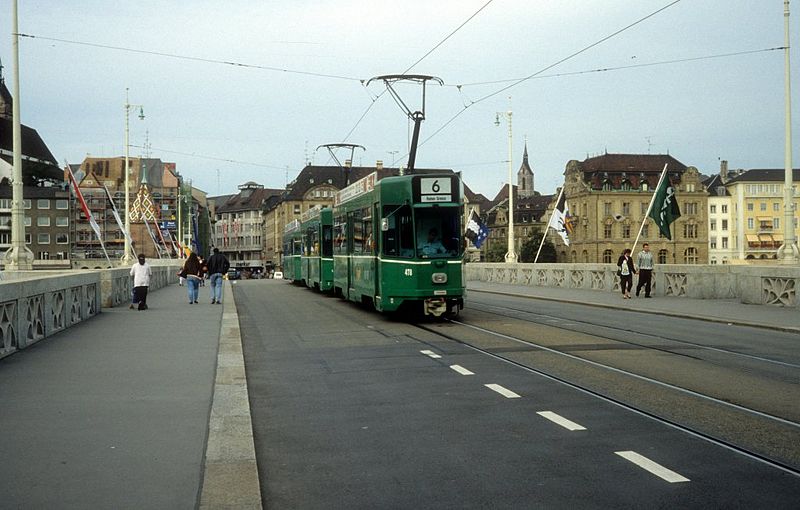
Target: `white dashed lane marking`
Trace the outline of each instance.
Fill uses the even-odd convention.
[[[421,353],[434,359],[438,359],[442,357],[430,350],[422,350]]]
[[[474,375],[474,373],[467,369],[458,365],[451,365],[450,368],[455,371],[462,375],[468,376],[470,375]]]
[[[690,480],[675,472],[668,469],[645,457],[633,451],[619,451],[614,453],[616,454],[670,483],[688,482]]]
[[[537,414],[567,429],[573,431],[586,430],[586,428],[559,415],[550,411],[540,411],[542,412],[537,412]]]
[[[485,384],[486,387],[508,398],[521,398],[521,396],[497,384]]]

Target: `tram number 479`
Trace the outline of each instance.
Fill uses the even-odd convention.
[[[404,270],[404,275],[407,276],[413,276],[413,269],[409,268],[408,268]]]

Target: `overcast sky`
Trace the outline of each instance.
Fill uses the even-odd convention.
[[[144,105],[145,121],[131,115],[131,155],[140,155],[148,131],[152,157],[175,162],[180,173],[211,195],[233,193],[238,185],[251,179],[268,187],[282,187],[302,169],[307,154],[317,164],[329,164],[327,153],[313,151],[318,145],[345,141],[366,146],[355,156],[355,164],[402,163],[408,149],[408,119],[379,82],[366,87],[358,80],[405,71],[486,4],[488,0],[374,0],[194,1],[19,0],[19,32],[39,37],[20,39],[22,123],[37,129],[59,162],[79,163],[85,157],[123,155],[125,88],[130,88],[130,103]],[[783,50],[651,66],[645,64],[783,47],[783,0],[683,0],[640,23],[533,78],[481,101],[513,82],[496,82],[531,76],[669,4],[672,0],[495,0],[408,72],[442,77],[446,86],[430,85],[416,166],[460,169],[468,186],[492,199],[507,178],[508,132],[505,118],[495,127],[496,112],[513,111],[513,169],[519,169],[526,135],[536,190],[551,194],[561,183],[566,162],[602,153],[667,153],[707,174],[717,172],[722,158],[734,168],[783,168],[784,140]],[[0,52],[7,84],[11,88],[11,0],[2,0]],[[798,157],[800,53],[792,51],[795,168]],[[253,65],[245,67],[53,41],[46,38]],[[405,85],[397,88],[412,109],[420,107],[420,87]],[[800,2],[794,1],[791,20],[793,43],[800,46]],[[636,65],[640,67],[601,72],[569,73]],[[288,73],[264,68],[288,69],[302,73]]]

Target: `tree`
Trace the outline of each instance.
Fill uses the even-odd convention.
[[[543,233],[535,233],[533,236],[525,241],[522,246],[520,256],[520,262],[533,263],[542,240]],[[538,262],[556,262],[556,251],[554,245],[547,240],[542,247]]]
[[[505,262],[505,255],[507,251],[507,244],[503,242],[497,240],[493,240],[486,248],[485,257],[485,262]]]

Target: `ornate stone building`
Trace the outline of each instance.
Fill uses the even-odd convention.
[[[632,246],[643,221],[662,169],[667,165],[667,175],[674,186],[682,216],[671,225],[672,241],[661,236],[652,219],[646,218],[636,252],[640,249],[644,241],[649,243],[657,264],[708,264],[707,193],[701,181],[701,175],[695,167],[685,165],[669,155],[605,154],[582,161],[572,160],[567,163],[565,173],[565,195],[574,226],[570,239],[570,246],[565,246],[556,234],[551,238],[556,243],[558,262],[614,263],[625,248]],[[549,215],[555,204],[550,204]]]

